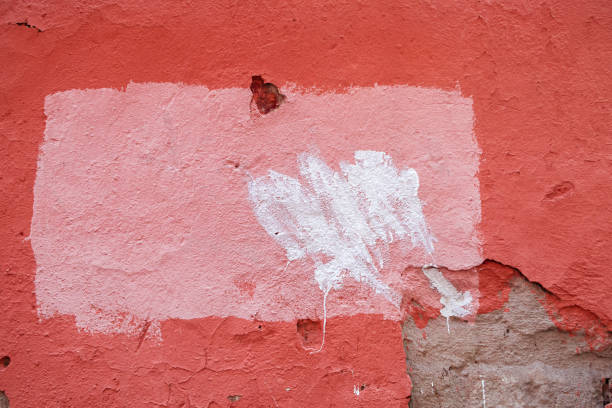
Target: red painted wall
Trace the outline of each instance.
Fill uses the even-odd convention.
[[[433,2],[266,3],[187,2],[171,6],[164,2],[40,2],[33,4],[24,1],[1,4],[0,60],[4,62],[0,90],[0,260],[2,312],[0,328],[0,352],[12,359],[0,373],[0,385],[15,406],[351,406],[406,406],[410,388],[405,370],[399,325],[371,316],[330,319],[327,353],[313,356],[302,353],[295,323],[260,323],[232,318],[165,321],[163,344],[141,343],[135,337],[92,335],[77,331],[72,319],[65,316],[39,321],[34,292],[35,259],[28,239],[38,150],[45,129],[44,96],[55,92],[77,88],[125,87],[128,82],[177,82],[206,85],[210,88],[248,87],[251,74],[260,74],[278,83],[290,82],[324,91],[342,92],[345,87],[402,84],[451,90],[458,88],[473,101],[475,134],[482,151],[479,176],[482,204],[481,231],[485,257],[516,267],[530,280],[539,283],[550,292],[547,306],[558,325],[569,330],[587,329],[593,336],[594,347],[612,326],[612,281],[610,277],[612,216],[609,180],[612,168],[610,135],[611,115],[612,9],[607,1],[568,2]],[[356,384],[378,384],[362,394],[358,399],[351,388]],[[229,395],[242,395],[236,402]]]

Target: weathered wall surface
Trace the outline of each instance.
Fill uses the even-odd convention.
[[[6,2],[0,6],[0,52],[4,72],[0,84],[0,291],[3,308],[0,327],[0,406],[162,406],[169,407],[274,406],[601,406],[610,399],[612,307],[609,176],[612,169],[611,118],[612,7],[606,2],[467,2],[231,3],[67,2]],[[287,99],[278,109],[261,116],[251,102],[250,78],[260,74],[277,84]]]
[[[439,318],[433,321],[422,331],[409,319],[404,326],[404,337],[409,371],[413,384],[412,403],[414,407],[462,407],[469,406],[518,407],[574,406],[593,407],[602,406],[604,384],[601,380],[609,377],[612,354],[610,349],[599,351],[584,350],[586,341],[583,334],[572,335],[556,328],[542,303],[545,295],[541,288],[528,283],[523,277],[513,274],[510,283],[510,290],[504,308],[477,316],[473,324],[455,320],[451,324],[450,334],[443,319]],[[500,267],[489,263],[490,268]]]

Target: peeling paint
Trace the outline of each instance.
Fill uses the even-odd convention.
[[[550,319],[545,306],[541,301],[546,297],[546,292],[517,273],[509,281],[510,292],[504,306],[493,311],[475,316],[474,321],[454,320],[452,336],[447,336],[446,318],[442,316],[429,321],[425,329],[419,329],[411,319],[406,320],[404,328],[404,343],[409,371],[414,388],[423,392],[413,392],[413,405],[419,408],[481,406],[535,407],[548,406],[596,406],[601,403],[601,379],[610,370],[612,359],[612,349],[590,350],[586,333],[573,334],[560,330]],[[427,330],[426,338],[420,335],[421,330]],[[429,385],[435,383],[435,390]]]

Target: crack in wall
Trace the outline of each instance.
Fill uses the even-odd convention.
[[[19,22],[12,23],[12,24],[25,27],[36,30],[38,32],[43,32],[43,30],[33,25],[29,24],[27,18],[26,20]]]

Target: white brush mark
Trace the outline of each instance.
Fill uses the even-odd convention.
[[[355,385],[354,386],[353,391],[356,396],[359,396],[360,394],[360,390],[359,386]]]
[[[395,241],[410,238],[413,247],[421,244],[429,254],[433,252],[433,239],[426,224],[418,195],[419,179],[415,170],[406,168],[399,171],[394,167],[391,157],[383,152],[369,151],[356,151],[354,164],[340,163],[341,173],[333,171],[318,157],[306,153],[299,156],[299,168],[303,184],[293,178],[270,170],[269,174],[249,182],[249,195],[259,222],[272,237],[285,248],[289,262],[309,256],[315,264],[315,278],[324,293],[340,288],[345,274],[360,282],[366,283],[398,307],[401,299],[390,287],[379,279],[378,268],[383,266],[381,248]]]
[[[423,272],[429,280],[431,285],[442,295],[440,301],[444,307],[440,310],[441,315],[447,319],[447,329],[450,335],[449,318],[452,316],[463,317],[471,313],[467,307],[471,305],[472,297],[469,291],[459,292],[443,275],[436,267],[430,266],[422,267]]]
[[[392,242],[409,238],[413,247],[421,245],[429,255],[433,252],[433,238],[429,232],[418,196],[419,179],[415,169],[406,168],[399,171],[394,167],[391,157],[383,152],[369,151],[357,151],[354,155],[356,164],[340,163],[341,173],[335,172],[315,155],[305,153],[299,156],[299,168],[303,184],[293,178],[270,170],[268,175],[249,181],[249,196],[259,222],[276,241],[285,248],[289,262],[309,256],[315,264],[314,277],[324,294],[324,331],[326,324],[326,299],[330,289],[341,289],[343,279],[346,274],[359,282],[367,284],[399,308],[401,297],[379,278],[379,268],[383,267],[382,249]],[[325,330],[321,347],[312,353],[321,351],[325,341]]]

